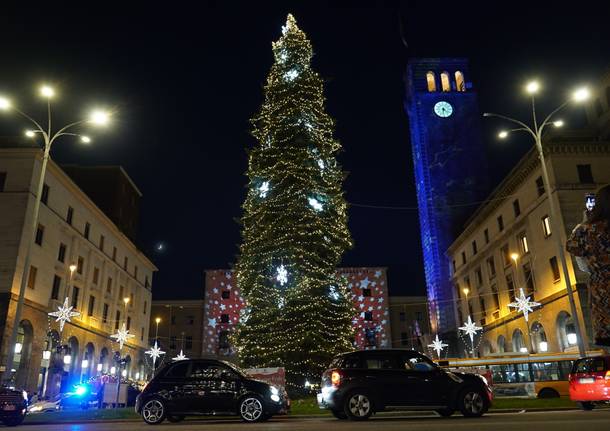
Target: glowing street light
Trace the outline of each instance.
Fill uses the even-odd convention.
[[[89,121],[89,122],[98,125],[102,126],[108,124],[110,116],[107,112],[100,110],[95,110],[90,114]]]
[[[514,262],[516,266],[517,264],[517,262],[519,258],[519,254],[515,253],[511,253],[510,256],[510,257]]]
[[[467,287],[465,287],[462,289],[462,293],[463,292],[465,296],[468,296],[470,291],[471,290]]]
[[[581,102],[586,101],[590,96],[590,92],[587,87],[583,87],[581,88],[576,90],[573,94],[573,100],[578,103]]]
[[[26,132],[25,130],[25,136],[29,138],[33,138],[35,136],[35,132],[31,130],[27,130]]]
[[[0,97],[0,110],[7,110],[11,108],[11,104],[10,100],[4,97]]]
[[[86,144],[91,143],[91,138],[87,136],[83,135],[83,137],[82,135],[80,139],[81,141],[81,142]]]
[[[536,81],[530,81],[526,86],[526,90],[528,94],[533,94],[537,93],[540,88],[540,86],[538,82]]]
[[[564,121],[562,120],[558,120],[553,122],[553,125],[558,128],[564,126]]]
[[[43,85],[42,87],[41,85],[40,92],[41,96],[45,97],[46,98],[50,98],[54,97],[55,93],[54,89],[51,87],[47,85]]]
[[[504,130],[503,130],[498,133],[498,137],[501,139],[505,139],[508,135],[508,131]]]

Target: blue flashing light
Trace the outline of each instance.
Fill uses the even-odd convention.
[[[78,396],[84,396],[87,392],[88,390],[86,386],[82,385],[77,385],[75,388],[75,394]]]

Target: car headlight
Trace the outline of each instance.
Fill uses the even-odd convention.
[[[275,396],[279,395],[279,390],[278,388],[274,386],[270,386],[270,391],[272,395],[277,395]]]
[[[26,400],[28,400],[28,395],[26,391],[22,391],[22,393],[24,400],[28,401]]]

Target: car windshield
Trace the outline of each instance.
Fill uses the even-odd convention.
[[[234,364],[231,363],[226,361],[220,361],[224,364],[233,370],[239,375],[242,377],[246,377],[247,375],[244,370]]]

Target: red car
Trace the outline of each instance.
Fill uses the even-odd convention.
[[[610,402],[610,356],[598,356],[600,357],[583,358],[574,362],[569,378],[569,385],[570,399],[577,402],[583,410],[592,410],[596,403]]]

